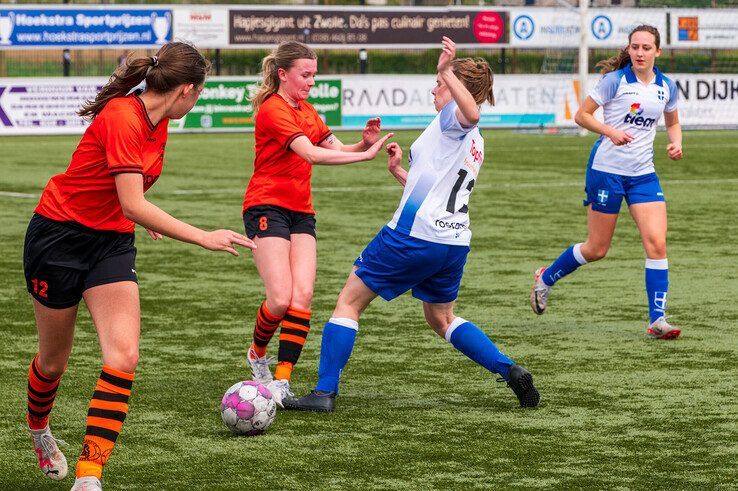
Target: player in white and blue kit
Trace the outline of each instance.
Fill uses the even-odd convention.
[[[484,142],[477,125],[480,116],[479,105],[486,101],[495,104],[492,92],[492,73],[486,61],[467,59],[454,60],[456,46],[444,36],[442,53],[439,58],[437,84],[433,91],[435,108],[440,112],[410,148],[409,173],[401,167],[402,151],[396,143],[387,145],[389,170],[405,188],[400,205],[392,220],[381,230],[360,255],[339,297],[332,317],[323,329],[318,381],[314,391],[300,399],[284,399],[285,409],[333,411],[341,372],[350,357],[358,329],[359,316],[377,295],[389,301],[409,290],[422,302],[426,320],[431,327],[461,352],[490,371],[501,375],[516,395],[522,408],[538,406],[539,396],[529,372],[502,354],[491,340],[474,324],[455,315],[453,310],[469,248],[471,233],[469,228],[468,201],[484,159]]]
[[[668,290],[668,264],[666,252],[667,217],[664,196],[653,165],[654,141],[657,125],[663,113],[668,138],[667,155],[673,160],[682,159],[682,134],[677,112],[678,91],[676,85],[655,67],[655,59],[661,54],[659,33],[655,27],[642,25],[635,28],[629,35],[629,45],[616,56],[599,64],[604,75],[577,113],[575,120],[580,126],[602,135],[594,145],[589,159],[586,177],[586,199],[584,203],[588,208],[588,236],[586,241],[570,247],[549,266],[538,269],[531,295],[531,307],[539,315],[545,311],[551,287],[560,279],[586,263],[602,259],[609,250],[623,197],[639,230],[646,254],[645,279],[649,308],[648,336],[655,339],[676,339],[682,331],[667,322],[665,314]],[[605,123],[598,122],[592,114],[602,105]]]

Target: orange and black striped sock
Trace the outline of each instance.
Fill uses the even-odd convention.
[[[278,364],[273,378],[280,380],[290,380],[292,369],[298,360],[310,329],[310,325],[311,311],[289,307],[282,322],[279,339]]]
[[[44,428],[48,425],[49,415],[53,406],[61,376],[57,378],[53,379],[46,376],[41,372],[38,366],[38,355],[35,356],[30,365],[28,375],[28,386],[27,390],[28,398],[28,407],[27,420],[29,427],[33,430],[39,430]]]
[[[261,305],[257,313],[252,346],[257,356],[262,357],[266,355],[267,350],[267,346],[283,317],[273,315],[267,308],[265,300]]]
[[[87,427],[83,447],[76,468],[76,477],[94,476],[100,479],[103,467],[107,463],[128,412],[128,402],[134,377],[133,373],[124,372],[104,365],[91,400],[87,416]]]

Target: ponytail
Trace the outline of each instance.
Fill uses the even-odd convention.
[[[78,112],[78,115],[91,120],[95,118],[109,101],[114,98],[126,96],[131,90],[145,80],[146,75],[148,74],[153,66],[151,57],[141,58],[133,58],[133,54],[129,54],[125,63],[118,67],[112,75],[108,82],[96,96],[94,100],[86,102]]]
[[[276,55],[273,53],[265,57],[262,62],[262,74],[263,80],[258,90],[251,100],[253,107],[253,114],[255,115],[262,103],[272,95],[278,91],[280,81],[278,75],[278,70],[276,62]]]
[[[145,57],[137,57],[130,53],[125,63],[117,68],[110,78],[108,82],[97,95],[94,100],[88,100],[78,112],[79,116],[92,120],[100,113],[108,102],[114,98],[127,96],[132,89],[145,80],[147,89],[160,94],[167,93],[183,84],[202,85],[211,65],[192,45],[180,42],[171,42],[162,46],[155,56]]]
[[[628,52],[628,46],[620,50],[618,54],[608,59],[599,61],[595,66],[595,68],[600,68],[600,74],[603,75],[620,69],[631,63],[630,56]]]

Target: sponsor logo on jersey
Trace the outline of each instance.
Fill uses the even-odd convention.
[[[630,112],[625,116],[624,122],[637,126],[640,126],[646,128],[652,127],[655,122],[655,118],[646,118],[641,116],[644,111],[640,103],[633,103],[630,108]]]
[[[472,141],[470,152],[473,158],[475,163],[481,163],[483,160],[483,156],[482,152],[477,149],[476,146],[476,142],[473,138]]]
[[[466,224],[457,222],[450,222],[442,220],[436,220],[435,223],[436,227],[443,229],[448,229],[457,230],[464,229],[468,226]]]

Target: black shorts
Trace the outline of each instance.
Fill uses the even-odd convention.
[[[74,222],[61,222],[49,219],[34,213],[27,230],[24,247],[24,270],[28,291],[38,302],[47,307],[59,309],[71,307],[79,303],[85,290],[95,286],[124,281],[138,282],[135,267],[135,234],[93,230]]]
[[[244,223],[247,237],[252,239],[256,236],[261,237],[279,237],[290,240],[290,234],[308,234],[316,238],[316,220],[314,214],[297,212],[273,205],[259,205],[248,208],[244,214]]]

